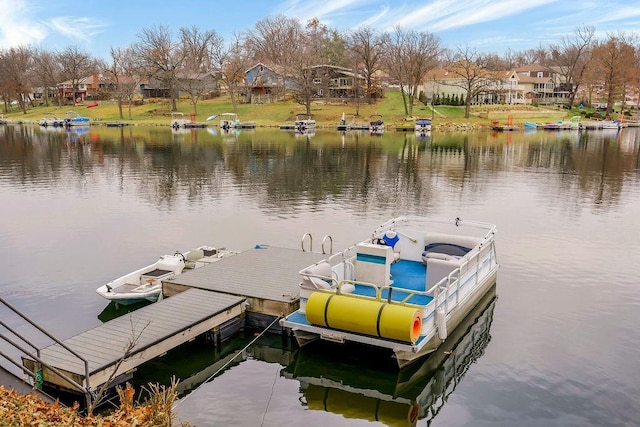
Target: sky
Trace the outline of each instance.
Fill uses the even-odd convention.
[[[139,40],[138,36],[143,29],[161,25],[170,28],[176,36],[179,28],[195,26],[203,31],[214,30],[229,42],[234,34],[251,30],[258,21],[267,16],[282,15],[298,19],[303,23],[315,17],[327,26],[344,33],[364,25],[383,31],[392,31],[396,25],[408,30],[431,32],[438,36],[444,46],[449,48],[468,47],[481,52],[503,54],[509,50],[516,51],[536,48],[560,41],[564,35],[571,37],[577,27],[585,25],[595,26],[598,38],[605,38],[607,34],[619,32],[640,34],[640,0],[382,0],[185,0],[177,1],[155,0],[0,0],[0,49],[18,46],[42,47],[48,50],[60,51],[70,46],[77,46],[98,58],[109,59],[110,48],[125,47]]]

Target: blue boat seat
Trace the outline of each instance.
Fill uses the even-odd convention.
[[[381,239],[386,245],[391,247],[394,253],[394,258],[393,263],[399,261],[400,257],[400,247],[398,243],[400,239],[398,233],[390,230],[385,232]]]

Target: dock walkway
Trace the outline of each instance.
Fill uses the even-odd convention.
[[[117,318],[63,341],[63,343],[88,361],[89,369],[89,386],[94,390],[117,376],[126,376],[138,366],[153,358],[161,355],[173,348],[242,314],[244,310],[244,297],[223,294],[196,289],[192,289],[142,308]],[[57,343],[41,350],[41,359],[47,364],[56,368],[79,384],[86,384],[84,365],[78,358],[72,355]],[[57,385],[68,389],[72,388],[67,381],[43,365],[43,379],[45,383]],[[116,365],[123,357],[127,348],[131,342],[135,342],[128,357],[119,365],[117,374],[113,375]],[[34,362],[24,357],[23,364],[33,372]]]
[[[248,304],[247,312],[274,317],[290,314],[299,307],[299,285],[301,278],[298,272],[308,266],[330,256],[326,254],[269,246],[260,246],[228,257],[222,258],[216,262],[181,274],[163,282],[163,294],[171,298],[186,289],[193,288],[246,297]]]

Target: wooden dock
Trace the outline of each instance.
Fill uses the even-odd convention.
[[[235,255],[223,258],[216,262],[193,270],[187,271],[173,278],[163,282],[163,294],[169,298],[189,288],[194,288],[245,297],[248,303],[247,315],[267,316],[271,318],[289,314],[299,308],[299,285],[301,278],[298,272],[311,264],[329,257],[331,255],[293,249],[265,246],[260,246]]]
[[[300,270],[331,255],[262,245],[249,250],[218,259],[214,262],[192,270],[185,270],[182,274],[163,282],[163,299],[67,339],[61,342],[88,362],[88,380],[83,360],[73,355],[59,343],[40,348],[40,358],[47,366],[42,366],[42,377],[46,385],[78,392],[68,380],[93,390],[108,383],[110,387],[130,378],[135,368],[208,331],[214,331],[218,338],[246,323],[252,326],[272,325],[274,319],[294,312],[299,306]],[[27,356],[23,356],[23,366],[35,373],[36,362]],[[135,345],[125,354],[132,341]],[[274,330],[281,330],[281,325],[276,325]],[[66,376],[60,376],[50,366]]]
[[[58,344],[51,345],[40,350],[40,358],[48,365],[52,366],[79,384],[95,389],[114,378],[127,376],[138,366],[153,358],[160,356],[169,350],[225,323],[243,314],[246,298],[196,289],[191,289],[117,318],[63,341],[65,345],[73,350],[88,362],[89,380],[85,381],[85,364]],[[43,366],[43,383],[76,391],[66,380],[47,367]],[[23,365],[33,372],[35,367],[35,361],[23,357]],[[131,342],[135,342],[128,356],[117,366]]]

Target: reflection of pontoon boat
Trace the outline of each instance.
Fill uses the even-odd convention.
[[[490,224],[459,220],[429,219],[421,217],[400,217],[390,220],[373,231],[371,238],[301,270],[300,309],[281,320],[281,325],[292,330],[300,346],[318,339],[344,343],[358,343],[377,348],[387,349],[395,357],[400,368],[437,349],[447,336],[472,309],[495,281],[498,269],[494,241],[496,227]]]
[[[387,425],[414,425],[418,419],[431,422],[461,381],[471,365],[483,354],[490,340],[490,331],[495,303],[495,286],[492,286],[478,303],[438,349],[422,362],[402,370],[384,369],[378,366],[371,353],[356,360],[339,345],[325,346],[308,351],[305,347],[299,350],[293,363],[282,370],[280,374],[286,378],[298,380],[308,409],[330,412],[349,418],[383,422]]]

